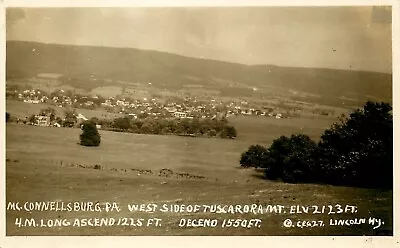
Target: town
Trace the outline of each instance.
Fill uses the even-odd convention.
[[[273,117],[277,119],[290,117],[286,114],[277,112],[271,107],[260,107],[252,106],[248,101],[237,101],[223,102],[215,99],[203,100],[199,100],[195,97],[186,97],[182,98],[174,97],[166,99],[152,98],[135,99],[118,97],[110,97],[106,98],[96,95],[87,96],[78,94],[70,90],[66,90],[60,89],[49,93],[36,89],[20,89],[17,87],[8,87],[6,94],[7,99],[22,101],[28,104],[37,104],[42,103],[68,109],[80,109],[103,110],[109,113],[114,113],[123,114],[133,119],[144,119],[148,117],[159,119],[191,119],[195,118],[202,119],[218,119],[241,115],[246,116]],[[57,120],[55,119],[50,121],[49,113],[42,113],[35,116],[36,120],[32,124],[43,126],[61,126],[60,120],[65,121],[65,118]],[[78,113],[76,116],[77,120],[86,121],[86,117]],[[27,121],[30,117],[26,117]]]

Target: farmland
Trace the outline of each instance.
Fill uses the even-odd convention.
[[[102,143],[98,148],[88,148],[77,145],[80,129],[35,127],[23,125],[6,124],[6,202],[36,202],[40,201],[71,202],[78,201],[103,203],[108,202],[117,202],[122,208],[121,212],[68,212],[42,211],[44,212],[7,211],[7,235],[372,235],[392,233],[392,191],[386,191],[321,185],[301,184],[297,185],[261,179],[263,173],[252,170],[240,169],[238,161],[241,153],[251,144],[258,143],[268,146],[275,137],[301,131],[316,139],[333,120],[322,120],[300,119],[296,120],[258,119],[237,119],[229,120],[238,130],[239,137],[235,140],[132,134],[101,131]],[[129,212],[126,206],[133,203],[176,204],[229,204],[260,204],[264,206],[278,204],[288,207],[294,205],[301,206],[347,204],[357,206],[358,212],[342,214],[333,217],[347,219],[377,217],[385,222],[380,228],[373,230],[371,225],[345,226],[328,226],[331,216],[324,214],[314,215],[310,214],[268,213],[262,215],[240,214],[174,213],[169,212],[161,213]],[[96,217],[161,218],[162,227],[115,226],[105,227],[45,227],[41,228],[27,227],[16,227],[15,218],[57,219],[92,218]],[[258,218],[263,221],[259,228],[178,227],[181,218],[189,219],[202,218],[212,218],[222,222],[223,219],[245,219]],[[323,220],[327,226],[310,228],[285,228],[282,224],[287,217],[296,220]],[[169,169],[173,174],[168,177],[158,175],[161,169]],[[96,164],[102,166],[101,171],[90,167]]]
[[[272,141],[282,135],[290,136],[292,134],[305,133],[313,140],[318,141],[323,131],[329,128],[333,123],[337,121],[337,118],[332,117],[298,118],[280,119],[270,118],[244,117],[233,117],[228,120],[238,131],[238,140],[245,141],[250,145],[256,143],[262,144],[268,146],[272,143]]]

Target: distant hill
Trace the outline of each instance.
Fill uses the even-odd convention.
[[[360,71],[352,71],[328,69],[283,67],[270,65],[256,65],[252,66],[226,62],[186,57],[168,53],[128,48],[117,48],[47,44],[31,42],[8,41],[6,45],[6,79],[29,78],[41,73],[55,73],[63,75],[61,80],[74,87],[89,90],[97,87],[108,86],[114,86],[122,82],[151,82],[152,86],[173,91],[189,86],[220,91],[222,95],[230,96],[251,95],[253,87],[272,95],[274,91],[285,92],[293,99],[300,98],[296,92],[319,96],[313,100],[337,105],[345,101],[362,101],[369,99],[391,101],[392,97],[392,74]]]

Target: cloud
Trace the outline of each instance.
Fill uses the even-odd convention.
[[[391,23],[392,21],[392,10],[390,6],[375,6],[373,7],[372,16],[372,20],[373,22],[384,23]]]
[[[391,71],[391,27],[390,22],[391,8],[354,7],[270,7],[226,8],[222,7],[204,8],[164,8],[19,8],[7,9],[7,40],[27,40],[51,43],[129,47],[170,52],[195,57],[204,57],[248,64],[273,64],[291,66],[346,68],[351,64],[352,68],[368,70]],[[336,52],[332,53],[334,47]]]
[[[13,30],[15,26],[17,26],[18,23],[25,20],[26,16],[25,10],[22,8],[7,8],[6,11],[6,36],[9,37]]]
[[[21,8],[7,8],[6,11],[6,24],[11,26],[20,20],[22,20],[26,18],[25,10]]]

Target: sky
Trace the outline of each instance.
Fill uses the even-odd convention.
[[[6,12],[6,39],[64,44],[121,47],[128,47],[169,52],[191,57],[205,58],[247,64],[268,64],[301,67],[314,67],[385,72],[392,73],[392,58],[391,13],[390,8],[362,6],[354,7],[222,7],[200,8],[189,7],[185,8],[117,8],[8,8]]]

